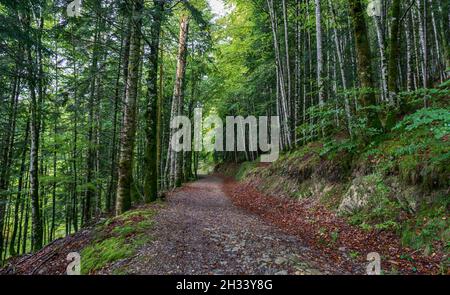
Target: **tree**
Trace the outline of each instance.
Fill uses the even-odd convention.
[[[187,52],[187,41],[189,30],[189,16],[183,13],[180,19],[178,51],[176,73],[172,102],[171,115],[171,119],[177,116],[183,116],[184,96],[186,66]],[[171,130],[169,138],[169,149],[168,153],[169,173],[168,177],[169,179],[169,187],[173,188],[179,185],[182,178],[182,159],[178,153],[172,149],[170,142],[174,134]]]
[[[132,172],[136,127],[136,112],[139,78],[139,69],[141,57],[141,33],[143,0],[134,0],[130,2],[132,9],[132,17],[130,33],[130,55],[128,67],[128,74],[126,82],[126,90],[124,100],[125,109],[124,112],[124,121],[121,133],[121,144],[118,175],[118,183],[116,207],[116,215],[119,215],[131,208],[131,199],[133,180],[133,170]]]
[[[361,105],[366,109],[364,111],[367,118],[367,126],[370,128],[381,129],[381,123],[376,110],[370,107],[376,106],[376,101],[374,93],[374,85],[371,64],[372,58],[369,43],[367,25],[364,16],[365,11],[362,4],[361,0],[349,0],[350,17],[351,17],[354,32],[356,53],[357,69],[359,81],[362,88],[362,92],[360,96]]]
[[[145,173],[144,194],[147,202],[151,202],[157,200],[158,188],[160,155],[161,121],[161,110],[162,104],[161,97],[158,92],[158,62],[162,19],[164,11],[164,1],[158,0],[154,0],[153,15],[151,37],[149,47],[149,65],[147,87],[147,104],[146,115],[147,119],[146,126],[146,138]]]
[[[392,5],[391,12],[391,16],[392,20],[390,38],[389,51],[388,74],[388,85],[389,97],[392,102],[393,98],[398,91],[398,85],[397,81],[398,77],[398,66],[400,50],[400,9],[401,5],[400,0],[393,0]]]

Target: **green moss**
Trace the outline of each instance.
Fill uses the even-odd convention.
[[[109,263],[126,258],[132,255],[134,251],[133,247],[126,246],[125,238],[121,237],[112,237],[103,241],[96,242],[95,244],[88,246],[82,250],[81,254],[82,260],[81,258],[82,265],[81,263],[82,273],[84,274],[88,274],[94,271],[101,269],[109,264]]]
[[[130,211],[118,217],[112,218],[97,226],[95,230],[95,238],[91,244],[85,247],[81,252],[82,274],[89,274],[99,270],[114,262],[131,257],[135,254],[138,249],[151,241],[152,238],[147,231],[154,225],[153,218],[156,212],[154,209],[140,209],[138,210]]]
[[[238,171],[235,177],[238,180],[242,180],[256,167],[257,163],[258,162],[245,162],[240,166]]]
[[[450,223],[448,211],[450,204],[450,200],[449,196],[442,196],[432,204],[423,204],[419,212],[417,213],[416,218],[412,219],[407,222],[402,230],[401,237],[402,235],[402,243],[417,249],[426,249],[430,254],[433,250],[434,244],[436,242],[441,242],[444,246],[444,250],[448,253],[450,250]]]

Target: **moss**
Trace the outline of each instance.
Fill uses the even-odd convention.
[[[370,194],[367,205],[363,208],[355,212],[348,216],[351,224],[360,226],[365,229],[376,228],[380,230],[390,229],[394,230],[398,228],[398,217],[400,216],[401,208],[400,204],[394,199],[390,187],[385,182],[381,174],[372,174],[364,177],[361,182],[365,184],[364,187],[370,189],[371,194]]]
[[[245,162],[240,166],[238,171],[235,177],[237,180],[241,180],[245,178],[257,165],[257,162]]]
[[[85,247],[81,252],[82,274],[88,274],[93,273],[105,267],[110,264],[120,260],[132,257],[140,247],[151,241],[152,237],[148,235],[148,230],[152,228],[154,223],[153,218],[156,212],[155,209],[137,209],[139,210],[129,211],[118,217],[109,219],[96,227],[95,232],[95,238],[91,244]]]
[[[88,246],[81,251],[81,260],[82,264],[81,265],[83,274],[88,274],[94,271],[99,270],[108,265],[109,263],[126,258],[130,256],[134,253],[134,249],[126,245],[125,238],[121,237],[112,237],[103,241],[96,242],[95,244]]]
[[[437,242],[442,244],[446,252],[450,253],[450,218],[448,209],[450,205],[450,197],[443,195],[432,204],[422,204],[420,209],[415,218],[408,221],[403,228],[401,235],[403,244],[410,246],[416,249],[427,249],[431,253]]]

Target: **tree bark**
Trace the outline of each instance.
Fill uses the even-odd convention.
[[[374,93],[374,85],[371,64],[372,58],[369,43],[367,27],[364,16],[365,12],[361,0],[349,0],[350,8],[350,12],[355,38],[356,57],[358,77],[362,88],[363,88],[360,97],[361,104],[365,108],[364,112],[367,118],[368,127],[373,128],[380,129],[382,125],[377,113],[377,112],[370,107],[375,105],[376,101]]]
[[[393,0],[391,10],[391,19],[392,17],[390,37],[389,50],[388,75],[388,84],[389,98],[390,102],[393,102],[395,96],[398,91],[398,82],[397,84],[398,76],[398,68],[400,49],[400,11],[401,5],[400,0]]]
[[[176,75],[172,103],[171,120],[176,116],[181,116],[183,112],[184,100],[184,84],[186,67],[187,49],[187,42],[189,27],[189,18],[187,15],[183,15],[180,21],[179,44],[177,59],[177,64]],[[182,171],[182,157],[172,149],[170,142],[174,134],[172,130],[171,130],[169,138],[169,153],[170,166],[169,173],[169,187],[173,188],[180,185]]]
[[[158,0],[154,0],[154,5],[153,20],[151,30],[151,38],[149,47],[150,51],[149,56],[149,64],[147,84],[146,137],[145,157],[144,159],[145,167],[144,194],[146,202],[152,202],[156,200],[158,196],[159,167],[160,159],[158,154],[159,146],[159,141],[158,139],[161,135],[160,108],[161,110],[161,97],[158,92],[158,70],[159,48],[162,20],[164,9],[164,1]]]
[[[121,144],[118,177],[118,185],[116,205],[116,215],[120,215],[131,208],[131,198],[133,179],[133,174],[132,172],[134,153],[136,126],[136,111],[138,90],[139,78],[139,68],[141,57],[141,35],[143,0],[134,0],[132,3],[133,10],[132,17],[132,21],[130,49],[130,58],[128,68],[128,75],[126,83],[124,121],[121,133]]]

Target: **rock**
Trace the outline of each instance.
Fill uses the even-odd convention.
[[[288,272],[285,270],[281,271],[278,272],[274,274],[276,275],[288,275]]]
[[[374,194],[376,192],[377,180],[377,175],[370,175],[368,176],[358,177],[354,179],[351,186],[348,190],[344,195],[341,203],[338,210],[339,213],[351,213],[357,210],[364,208],[368,204],[369,200]]]

